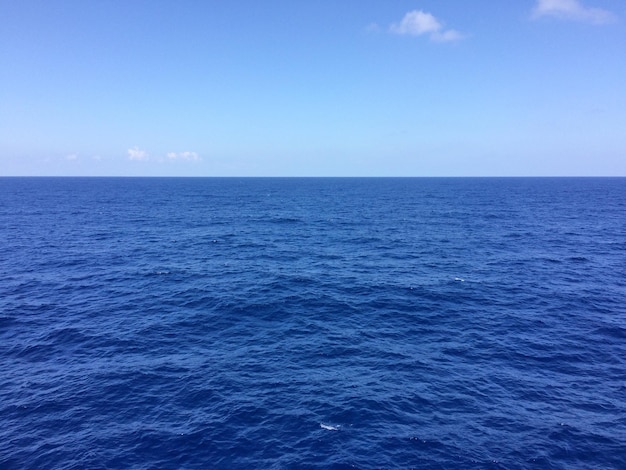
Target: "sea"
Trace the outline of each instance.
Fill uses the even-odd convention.
[[[626,178],[42,178],[0,177],[0,469],[626,469]]]

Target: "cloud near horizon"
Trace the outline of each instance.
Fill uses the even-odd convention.
[[[554,17],[560,19],[579,21],[599,25],[615,22],[617,18],[612,12],[600,8],[586,7],[578,0],[537,0],[532,16],[535,20],[542,17]]]
[[[452,29],[444,29],[443,25],[436,17],[429,13],[419,10],[414,10],[405,14],[400,23],[394,23],[389,27],[390,32],[401,35],[411,35],[413,36],[428,35],[432,41],[441,42],[449,42],[463,39],[464,35],[457,31]]]
[[[172,152],[167,153],[167,158],[170,160],[174,160],[197,161],[202,160],[196,152],[185,151],[180,153]]]
[[[127,150],[128,156],[130,160],[141,161],[145,161],[149,159],[149,154],[145,151],[140,149],[136,146],[132,147]]]

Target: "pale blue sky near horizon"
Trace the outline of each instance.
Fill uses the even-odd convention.
[[[101,0],[0,0],[0,176],[607,176],[626,176],[626,3],[622,0],[395,0],[241,1]]]

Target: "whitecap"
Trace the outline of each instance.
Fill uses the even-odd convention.
[[[323,429],[331,431],[338,431],[340,427],[336,426],[329,425],[322,423],[320,423],[320,427]]]

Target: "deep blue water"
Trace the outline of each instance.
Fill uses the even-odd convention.
[[[144,469],[213,468],[626,469],[626,178],[315,179],[1,178],[0,183],[0,469]]]

